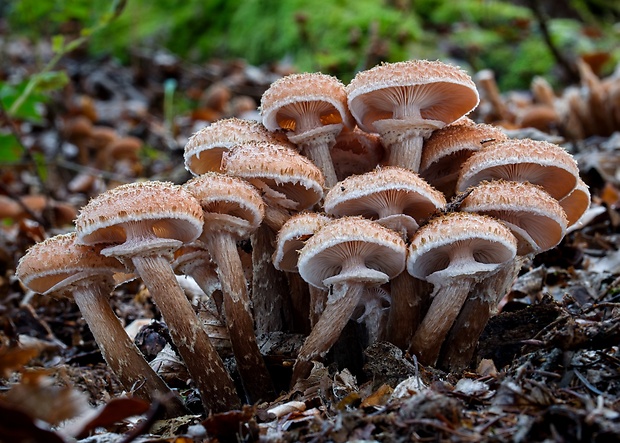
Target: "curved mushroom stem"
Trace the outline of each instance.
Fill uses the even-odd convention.
[[[305,341],[298,354],[293,370],[291,387],[299,380],[308,377],[312,368],[312,359],[323,358],[337,340],[359,302],[365,288],[365,283],[341,283],[333,285],[333,291],[328,297],[328,301],[320,318]]]
[[[233,350],[243,385],[250,402],[254,403],[260,400],[266,401],[271,399],[276,395],[271,378],[257,344],[252,315],[250,309],[250,301],[247,291],[247,284],[244,276],[242,264],[236,246],[236,241],[232,234],[223,231],[215,235],[203,236],[203,240],[206,244],[216,265],[222,289],[224,312]]]
[[[318,123],[319,126],[305,131],[298,134],[288,134],[289,140],[299,146],[302,154],[308,158],[315,165],[322,171],[325,178],[325,188],[328,189],[332,187],[338,182],[331,155],[331,148],[336,144],[336,136],[343,130],[343,124],[333,124],[322,126]]]
[[[214,412],[221,412],[240,407],[234,384],[223,363],[182,289],[178,284],[169,262],[165,257],[157,255],[144,257],[136,256],[131,257],[132,262],[138,274],[142,279],[158,307],[170,331],[171,337],[178,349],[200,393],[202,402],[207,413]]]
[[[165,404],[167,415],[171,417],[187,414],[187,410],[179,397],[173,394],[166,384],[150,366],[126,332],[110,305],[108,294],[98,285],[89,282],[85,282],[74,289],[73,296],[101,351],[103,358],[118,378],[127,391],[134,392],[136,396],[150,402],[156,400],[168,400]]]
[[[386,330],[386,336],[387,340],[402,349],[406,349],[420,324],[424,315],[430,304],[430,285],[425,281],[415,278],[406,272],[402,272],[390,282],[391,302]]]
[[[449,278],[440,285],[435,287],[433,300],[429,309],[413,338],[408,352],[416,355],[421,363],[427,365],[435,365],[443,342],[459,313],[469,294],[472,287],[476,282],[476,277],[460,276],[454,278]]]

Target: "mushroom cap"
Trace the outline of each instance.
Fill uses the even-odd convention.
[[[352,128],[355,124],[347,106],[347,98],[345,87],[339,79],[330,75],[319,73],[299,73],[285,76],[272,83],[262,96],[260,108],[264,126],[271,131],[282,129],[294,132],[299,129],[298,122],[299,116],[309,112],[317,113],[322,125],[339,124]]]
[[[298,272],[297,265],[299,254],[305,243],[312,235],[331,220],[328,216],[314,212],[304,212],[295,215],[286,221],[277,234],[276,245],[272,260],[276,269],[288,272]]]
[[[249,183],[242,179],[215,172],[209,172],[192,179],[185,183],[184,188],[196,198],[202,207],[204,219],[203,235],[208,235],[209,233],[228,232],[240,239],[245,238],[258,228],[264,217],[265,212],[264,203],[258,191]]]
[[[109,190],[90,200],[88,204],[82,208],[76,220],[77,242],[81,244],[123,244],[127,239],[127,229],[130,224],[139,224],[145,227],[155,238],[176,240],[185,243],[193,241],[202,233],[203,211],[197,200],[187,191],[180,186],[167,182],[147,181],[125,184]]]
[[[558,245],[566,233],[567,221],[564,211],[558,202],[539,186],[529,183],[511,182],[500,179],[481,183],[474,187],[461,203],[462,210],[491,216],[504,222],[511,230],[517,239],[517,255],[543,252]]]
[[[493,272],[502,264],[507,262],[515,257],[517,248],[515,237],[507,227],[492,217],[472,213],[455,212],[445,214],[432,220],[417,231],[412,240],[408,251],[407,270],[414,277],[431,282],[436,285],[449,284],[450,279],[471,276],[482,276]]]
[[[591,197],[588,186],[581,178],[579,178],[576,186],[571,193],[559,201],[559,203],[565,211],[568,222],[568,227],[575,225],[590,206]]]
[[[100,246],[87,246],[75,244],[76,234],[74,232],[67,234],[60,234],[33,245],[20,260],[16,270],[16,275],[24,285],[34,292],[50,295],[70,297],[75,283],[88,279],[89,284],[104,285],[111,289],[115,282],[114,275],[125,275],[125,268],[117,259],[100,255]]]
[[[184,152],[184,160],[186,169],[195,176],[211,171],[222,172],[221,163],[223,153],[235,145],[253,140],[260,141],[269,141],[286,145],[292,148],[294,147],[282,133],[268,131],[263,124],[259,122],[232,117],[216,121],[193,134],[185,145]]]
[[[406,245],[397,233],[374,222],[360,217],[344,217],[332,221],[324,226],[308,239],[299,256],[298,267],[301,277],[312,286],[322,289],[337,283],[365,283],[371,285],[382,284],[401,273],[405,267]]]
[[[461,166],[472,154],[495,142],[507,140],[507,135],[498,127],[485,124],[465,124],[456,122],[433,132],[431,136],[424,141],[420,167],[420,174],[422,178],[442,192],[450,195],[454,193],[454,189]]]
[[[353,174],[360,174],[371,171],[382,161],[385,155],[385,149],[378,134],[364,132],[357,126],[352,130],[345,128],[336,137],[336,141],[330,152],[336,174],[339,180],[341,180]]]
[[[445,197],[421,178],[414,171],[395,166],[380,167],[365,174],[351,176],[340,182],[327,193],[324,200],[324,209],[326,213],[336,216],[348,216],[357,215],[381,222],[389,217],[402,215],[414,220],[413,232],[417,228],[419,222],[427,218],[437,210],[445,207],[446,203]],[[402,229],[404,225],[399,227],[391,225],[387,227]]]
[[[322,171],[308,159],[294,150],[280,145],[268,142],[254,141],[235,146],[223,156],[223,168],[226,173],[246,180],[258,187],[261,191],[266,192],[267,187],[294,203],[298,211],[309,208],[318,202],[323,196],[324,177]]]
[[[377,132],[374,126],[375,121],[395,118],[394,110],[402,102],[412,105],[416,104],[423,119],[438,121],[448,124],[469,113],[478,105],[479,97],[475,84],[469,75],[459,68],[439,61],[413,60],[394,63],[383,63],[368,70],[359,72],[346,88],[349,108],[358,125],[367,132]]]
[[[527,181],[541,186],[555,199],[559,200],[567,195],[575,188],[579,174],[577,163],[570,154],[558,145],[549,142],[526,139],[511,139],[495,143],[475,153],[462,165],[460,174],[457,184],[457,192],[461,192],[481,182],[496,179],[504,179],[510,181]]]

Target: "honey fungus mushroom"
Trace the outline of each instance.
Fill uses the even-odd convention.
[[[335,77],[320,73],[299,73],[283,77],[274,82],[261,97],[261,113],[265,127],[271,131],[285,130],[289,140],[300,148],[302,154],[308,157],[324,174],[326,187],[331,188],[337,180],[329,149],[335,144],[336,137],[344,127],[351,128],[355,126],[353,119],[347,107],[347,98],[344,84]]]
[[[516,240],[510,230],[500,222],[490,217],[472,213],[452,212],[435,218],[416,232],[408,249],[407,269],[410,274],[433,284],[432,303],[415,334],[409,348],[410,352],[415,354],[423,364],[435,365],[446,336],[475,284],[485,279],[492,279],[494,275],[515,258],[517,249]]]
[[[405,270],[406,246],[399,234],[372,221],[359,217],[343,217],[328,223],[310,237],[300,252],[298,267],[301,276],[309,284],[324,290],[331,288],[325,308],[316,324],[300,349],[293,369],[292,386],[298,380],[308,376],[312,367],[312,360],[322,359],[336,341],[356,308],[365,288],[384,284]]]
[[[414,60],[394,63],[383,63],[368,70],[359,72],[347,86],[348,106],[359,127],[363,130],[380,134],[382,142],[389,152],[388,164],[405,168],[418,172],[422,153],[423,140],[429,137],[433,131],[453,122],[473,110],[479,102],[479,96],[474,82],[466,72],[457,67],[439,61]]]
[[[135,396],[151,402],[167,398],[166,410],[170,417],[187,413],[180,398],[174,395],[165,383],[150,366],[126,332],[111,306],[109,300],[110,294],[116,283],[115,276],[125,273],[125,267],[116,259],[99,254],[100,246],[82,246],[75,243],[75,233],[57,235],[34,245],[20,260],[16,270],[17,276],[26,287],[37,293],[55,297],[66,297],[76,302],[106,362],[128,392],[133,392]]]
[[[76,221],[78,243],[86,245],[102,245],[102,255],[117,258],[142,279],[158,307],[183,360],[199,392],[206,411],[225,411],[240,405],[233,381],[177,280],[170,263],[174,251],[184,244],[196,240],[203,230],[203,211],[197,200],[180,186],[165,182],[152,181],[126,184],[105,192],[94,198],[81,210]]]

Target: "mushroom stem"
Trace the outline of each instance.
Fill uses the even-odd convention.
[[[363,282],[345,283],[333,284],[332,292],[328,297],[328,301],[320,318],[306,339],[298,354],[293,370],[291,387],[299,380],[308,377],[312,368],[312,360],[316,358],[323,358],[337,340],[354,311],[367,285]]]
[[[321,126],[298,136],[293,135],[289,135],[289,139],[294,142],[299,138],[298,143],[301,149],[301,153],[305,156],[322,171],[325,178],[325,188],[329,189],[335,185],[338,181],[332,159],[331,154],[331,148],[336,144],[336,137],[342,130],[343,124],[331,124],[333,125]]]
[[[141,277],[158,307],[170,331],[171,337],[178,349],[200,393],[202,402],[207,413],[228,411],[240,406],[233,382],[216,350],[199,320],[181,287],[176,282],[176,278],[170,264],[166,258],[159,255],[142,257],[133,255],[131,259],[137,273]],[[195,358],[198,354],[202,358]]]
[[[183,415],[188,413],[181,399],[176,395],[170,396],[172,391],[150,366],[127,334],[118,318],[109,303],[109,296],[101,286],[94,284],[90,281],[85,281],[81,284],[77,285],[73,291],[73,297],[81,312],[100,349],[104,359],[124,387],[129,391],[135,392],[136,396],[150,401],[168,399],[166,406],[167,415],[171,417]]]
[[[419,171],[421,161],[424,139],[429,137],[433,131],[444,126],[444,123],[432,120],[421,120],[416,123],[409,120],[386,119],[377,121],[374,124],[381,136],[381,140],[383,144],[389,152],[387,164],[409,169],[415,172]]]
[[[458,276],[442,283],[441,286],[436,286],[434,290],[434,298],[428,311],[413,338],[408,352],[416,355],[421,363],[427,365],[435,365],[442,345],[446,337],[468,296],[472,287],[476,282],[476,277],[469,276]]]
[[[203,240],[206,244],[216,265],[222,288],[224,312],[233,350],[243,385],[250,402],[254,403],[260,400],[266,401],[274,397],[275,392],[271,378],[257,344],[254,328],[246,282],[241,261],[236,248],[236,242],[233,235],[222,230],[218,235],[203,236]]]

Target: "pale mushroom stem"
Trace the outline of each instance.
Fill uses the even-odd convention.
[[[331,126],[338,126],[338,131],[327,131],[327,127],[321,128],[322,134],[311,140],[302,144],[302,153],[315,165],[322,171],[325,178],[325,188],[329,189],[336,185],[338,181],[331,155],[331,148],[336,142],[336,135],[342,130],[342,125],[328,125]]]
[[[221,232],[217,235],[202,236],[216,265],[222,289],[224,311],[233,351],[241,379],[245,390],[251,402],[271,400],[274,396],[275,392],[272,381],[258,346],[250,306],[250,301],[247,291],[247,283],[244,276],[242,264],[237,249],[235,237],[227,232]]]
[[[338,339],[343,330],[358,304],[366,286],[365,283],[357,282],[353,283],[341,283],[333,285],[333,292],[329,297],[322,315],[306,339],[298,354],[293,370],[291,387],[299,380],[308,377],[313,366],[312,360],[318,358],[322,359]]]
[[[217,311],[221,316],[223,307],[223,296],[220,289],[214,289],[213,281],[212,277],[208,275],[199,268],[195,268],[186,274],[193,278],[196,283],[203,291],[206,295],[212,298],[216,306]]]
[[[164,401],[168,416],[172,417],[176,416],[185,415],[187,411],[181,399],[177,396],[172,394],[171,390],[150,366],[126,332],[109,303],[109,296],[102,287],[91,282],[85,282],[76,287],[73,291],[73,297],[101,351],[103,358],[128,392],[134,392],[137,397],[151,401],[159,400]]]
[[[381,138],[387,146],[389,150],[388,165],[398,166],[409,169],[415,172],[419,171],[421,160],[424,137],[415,130],[410,130],[406,133],[397,135],[393,134]]]
[[[164,320],[168,327],[173,341],[177,347],[197,388],[200,393],[202,402],[207,413],[228,411],[240,406],[234,384],[223,363],[182,289],[178,284],[170,264],[165,257],[159,255],[142,257],[134,255],[131,259],[137,273],[143,280],[160,311]]]
[[[477,280],[474,276],[459,276],[455,278],[447,278],[440,286],[435,288],[434,298],[429,309],[414,336],[408,351],[416,355],[421,363],[427,365],[435,365],[442,345],[448,333],[466,300],[471,289]]]
[[[502,297],[509,291],[524,261],[524,257],[518,256],[513,260],[507,263],[495,274],[491,278],[486,278],[476,284],[464,304],[449,333],[444,342],[438,364],[442,368],[452,371],[458,371],[467,367],[471,362],[479,338]]]
[[[414,277],[407,272],[403,272],[396,277],[390,282],[391,292],[391,303],[386,330],[386,336],[387,340],[402,349],[406,349],[420,324],[424,315],[430,303],[430,295],[431,289],[428,283]]]

